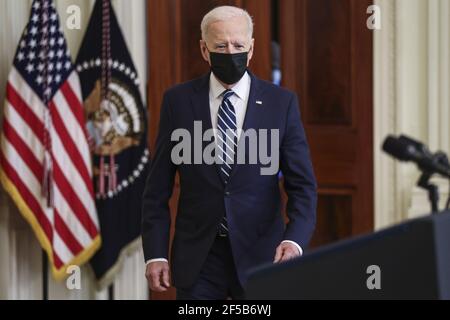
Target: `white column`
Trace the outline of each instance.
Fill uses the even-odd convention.
[[[396,124],[398,133],[403,133],[426,143],[428,142],[428,106],[428,78],[427,61],[428,35],[427,31],[428,19],[428,2],[419,0],[396,0],[396,73],[397,105],[398,115]],[[406,218],[408,209],[411,205],[411,191],[420,174],[414,165],[398,163],[397,177],[399,191],[401,195],[400,202],[403,217]]]
[[[449,124],[450,116],[450,89],[450,25],[449,21],[450,17],[450,4],[448,0],[428,0],[429,9],[428,16],[429,24],[428,35],[429,39],[428,44],[428,102],[429,110],[428,129],[430,147],[434,150],[438,149],[446,151],[450,150]]]
[[[428,118],[428,133],[430,148],[434,149],[439,146],[440,134],[439,125],[431,125],[434,124],[440,123],[440,94],[439,96],[440,88],[440,55],[439,44],[440,40],[439,5],[440,0],[429,0],[429,10],[428,14],[429,18],[428,33],[428,46],[429,50],[428,59]]]
[[[376,229],[384,227],[401,220],[401,209],[395,205],[399,196],[395,181],[396,173],[396,167],[393,161],[382,152],[381,148],[384,138],[389,134],[395,133],[396,121],[397,114],[396,110],[395,45],[395,2],[391,0],[377,0],[376,4],[381,7],[382,29],[374,31],[374,123],[375,190],[375,225]]]

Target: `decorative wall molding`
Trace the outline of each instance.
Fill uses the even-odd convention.
[[[378,229],[430,211],[426,192],[415,187],[420,173],[414,165],[396,163],[381,152],[380,148],[383,140],[389,134],[407,134],[430,145],[432,150],[450,151],[449,139],[450,91],[450,29],[448,18],[450,17],[450,5],[448,0],[377,0],[376,4],[380,5],[382,12],[382,30],[374,32],[375,80],[375,191],[375,221]],[[441,198],[446,198],[447,188],[442,188]]]

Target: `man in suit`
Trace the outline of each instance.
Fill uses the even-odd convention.
[[[211,67],[210,75],[176,86],[165,93],[162,106],[159,133],[143,198],[142,239],[147,268],[146,274],[151,290],[158,292],[166,291],[169,286],[169,233],[171,221],[168,203],[172,193],[176,171],[180,179],[180,196],[171,255],[171,273],[178,300],[242,298],[249,271],[257,265],[282,262],[301,256],[314,231],[317,199],[315,180],[304,130],[301,123],[297,96],[293,93],[258,79],[247,69],[254,52],[253,22],[248,13],[240,8],[226,6],[213,9],[203,19],[200,46],[203,58]],[[173,152],[177,143],[172,134],[179,129],[189,133],[195,138],[199,122],[203,132],[214,128],[214,135],[211,140],[215,144],[216,162],[212,164],[189,161],[179,162]],[[258,144],[270,151],[278,169],[268,175],[263,169],[267,163],[249,161],[251,150],[245,133],[252,129],[262,132],[277,132]],[[184,141],[193,150],[182,150],[180,157],[186,159],[204,157],[208,141],[200,141],[200,150],[195,141]],[[283,173],[286,191],[288,195],[287,214],[290,220],[286,226],[282,214],[278,175],[279,169]],[[235,161],[244,150],[243,161]]]

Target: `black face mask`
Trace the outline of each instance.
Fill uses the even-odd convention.
[[[210,52],[211,67],[212,71],[217,78],[225,84],[230,85],[237,83],[241,79],[245,73],[247,69],[248,56],[248,52],[233,54],[229,54]]]

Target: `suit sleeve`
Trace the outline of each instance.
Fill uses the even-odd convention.
[[[171,153],[172,147],[171,136],[172,132],[171,115],[169,100],[166,93],[162,104],[159,131],[156,143],[156,149],[151,161],[149,173],[143,195],[142,216],[142,238],[144,257],[146,261],[153,259],[160,258],[168,259],[169,251],[170,223],[171,224],[170,212],[168,203],[173,191],[174,180],[176,171],[176,167],[171,160]]]
[[[296,242],[304,249],[306,249],[315,229],[317,201],[317,185],[312,166],[309,149],[304,129],[301,121],[298,100],[296,95],[292,95],[287,115],[285,134],[281,142],[280,165],[284,178],[284,184],[286,192],[288,196],[287,209],[287,213],[289,220],[285,233],[284,239]]]

